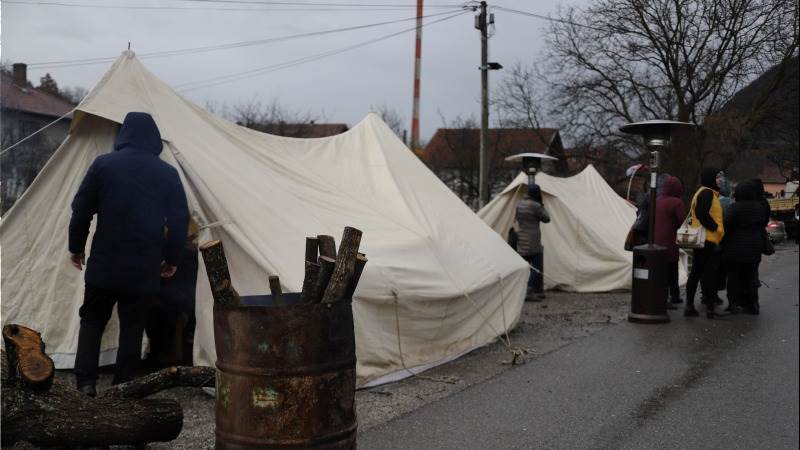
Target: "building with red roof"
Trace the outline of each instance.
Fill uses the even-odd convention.
[[[59,96],[34,87],[27,79],[27,65],[18,63],[13,65],[12,73],[3,69],[0,80],[0,117],[2,124],[1,139],[3,152],[0,161],[0,210],[6,211],[26,189],[55,150],[67,136],[71,120],[71,111],[75,106]],[[7,151],[8,148],[63,116],[63,118],[24,142]]]

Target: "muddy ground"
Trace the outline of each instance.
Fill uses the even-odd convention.
[[[402,381],[357,391],[356,396],[359,431],[364,431],[430,403],[461,391],[469,386],[482,382],[506,370],[513,370],[512,355],[505,343],[499,341],[474,351],[456,360]],[[510,333],[511,347],[524,350],[527,362],[625,319],[629,306],[630,294],[625,292],[616,293],[584,294],[550,292],[542,303],[525,303],[520,324]],[[179,437],[171,443],[152,443],[147,447],[154,449],[209,449],[214,447],[214,399],[198,388],[175,388],[157,395],[178,400],[184,406],[184,427]],[[103,375],[99,388],[107,384],[111,375]],[[60,372],[59,377],[71,380],[71,375],[67,372]]]

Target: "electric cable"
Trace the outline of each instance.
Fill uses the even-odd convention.
[[[571,25],[578,27],[590,29],[597,31],[605,31],[598,28],[592,26],[557,18],[550,17],[545,15],[519,10],[504,7],[495,5],[490,7],[494,9],[511,13],[530,17],[544,20],[552,22],[556,22]]]
[[[160,58],[164,57],[198,53],[267,44],[301,38],[359,30],[416,20],[416,16],[401,19],[347,27],[269,38],[199,47],[144,53],[137,53],[137,57],[141,59]],[[89,58],[33,63],[26,65],[31,69],[62,68],[107,63],[115,61],[119,56]],[[428,18],[451,14],[455,11],[447,11],[423,16],[423,18]]]
[[[254,76],[279,70],[314,61],[362,47],[413,31],[417,29],[416,25],[415,27],[406,29],[355,44],[293,60],[236,73],[216,77],[208,79],[185,83],[174,86],[179,92],[188,92],[194,90],[234,81]],[[445,21],[462,15],[470,11],[464,11],[424,24],[423,27]]]

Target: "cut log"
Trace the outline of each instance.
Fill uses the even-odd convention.
[[[10,445],[24,440],[40,447],[130,445],[146,442],[165,442],[173,440],[179,435],[182,428],[183,415],[181,407],[176,401],[167,399],[147,399],[141,400],[119,399],[92,399],[56,381],[50,391],[39,392],[2,385],[2,446]]]
[[[347,288],[342,298],[345,299],[352,299],[358,284],[364,268],[368,260],[365,254],[359,253],[356,257],[356,259],[353,276],[351,278]]]
[[[280,281],[278,276],[269,276],[269,285],[273,301],[273,305],[277,306],[281,306],[285,304],[282,295],[282,290],[280,285]]]
[[[305,261],[308,262],[316,263],[318,255],[319,242],[318,238],[314,237],[306,237],[305,257]]]
[[[345,292],[354,273],[356,258],[362,235],[361,231],[352,227],[345,227],[340,244],[335,267],[321,301],[323,303],[331,303],[342,299]]]
[[[3,350],[2,411],[2,446],[10,446],[17,442],[26,442],[43,447],[78,447],[120,445],[134,445],[147,442],[166,442],[175,439],[181,432],[183,417],[181,406],[175,401],[167,399],[136,399],[127,397],[143,396],[161,389],[184,383],[195,385],[209,385],[208,376],[213,374],[213,368],[177,368],[177,374],[153,374],[154,382],[135,380],[116,387],[95,399],[88,397],[62,381],[54,380],[48,390],[34,390],[20,379],[13,377],[13,372],[6,364],[7,355]]]
[[[241,300],[239,295],[233,287],[230,277],[229,268],[222,243],[220,240],[214,240],[199,246],[203,256],[203,261],[205,266],[215,304],[222,307],[236,307],[241,305]]]
[[[29,328],[15,324],[3,326],[2,333],[7,352],[9,374],[20,379],[27,387],[37,390],[46,390],[50,388],[55,372],[54,362],[45,352],[45,346],[39,333]]]
[[[310,303],[318,303],[321,301],[335,267],[336,263],[335,259],[325,256],[319,256],[320,270],[316,282],[312,291],[312,295],[310,299]]]
[[[320,256],[325,256],[335,260],[337,256],[335,240],[333,236],[325,235],[319,235],[317,236],[319,247],[319,252]]]
[[[100,393],[99,399],[114,398],[140,399],[166,389],[180,386],[185,387],[214,387],[216,371],[213,367],[201,366],[190,367],[182,366],[170,367],[112,387]]]
[[[303,283],[300,301],[302,303],[312,303],[313,294],[320,270],[320,265],[313,262],[306,261],[305,266],[305,275]]]

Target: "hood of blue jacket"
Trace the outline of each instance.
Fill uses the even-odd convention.
[[[151,153],[155,155],[159,155],[163,148],[160,132],[154,120],[150,114],[139,112],[130,112],[126,116],[116,138],[114,149],[119,150],[130,148]]]

